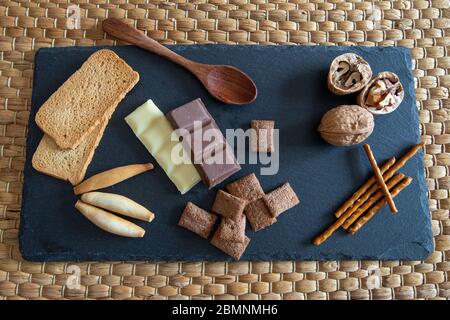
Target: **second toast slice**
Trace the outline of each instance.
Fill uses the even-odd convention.
[[[63,149],[59,148],[51,137],[44,135],[39,144],[32,158],[32,166],[38,171],[56,178],[69,181],[73,185],[80,183],[84,178],[87,169],[94,155],[96,149],[103,135],[109,119],[102,119],[99,124],[86,137],[76,149]]]
[[[132,69],[129,65],[111,50],[104,49],[93,53],[75,73],[59,87],[41,107],[37,113],[35,119],[37,124],[48,136],[52,138],[59,147],[65,149],[74,149],[81,143],[83,139],[99,125],[102,119],[109,118],[119,103],[139,80],[139,74]]]

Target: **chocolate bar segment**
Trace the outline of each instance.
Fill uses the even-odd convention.
[[[215,123],[211,122],[208,123],[203,126],[199,120],[194,127],[194,131],[182,131],[178,132],[182,135],[182,142],[184,149],[191,152],[192,162],[199,164],[203,163],[205,159],[209,159],[217,153],[219,156],[227,146],[225,139],[220,130]],[[186,137],[181,134],[184,133],[188,136]],[[233,160],[229,163],[234,164]],[[232,159],[234,159],[234,155],[232,154]]]
[[[178,129],[178,133],[181,137],[183,146],[187,152],[191,153],[191,159],[203,181],[209,188],[216,186],[227,178],[241,169],[237,161],[231,148],[212,117],[206,108],[201,99],[196,99],[169,112],[166,116],[169,121],[175,129]]]
[[[241,169],[230,147],[226,143],[227,147],[214,155],[214,158],[206,158],[206,161],[200,164],[194,164],[198,171],[201,177],[204,182],[210,189],[215,186],[222,182],[235,173]]]
[[[170,111],[167,115],[169,120],[175,128],[182,128],[192,132],[194,128],[194,121],[198,121],[201,122],[202,126],[209,124],[212,120],[212,116],[208,111],[200,98],[198,98],[177,108]]]

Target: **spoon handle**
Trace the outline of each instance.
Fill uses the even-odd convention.
[[[191,68],[195,62],[189,60],[181,56],[147,36],[141,31],[132,27],[116,18],[106,18],[102,24],[103,30],[110,35],[120,40],[130,43],[166,58],[173,62],[178,64],[192,71]]]

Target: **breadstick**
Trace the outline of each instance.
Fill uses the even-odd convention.
[[[97,226],[105,231],[118,235],[126,237],[141,238],[146,234],[144,229],[126,220],[116,216],[108,212],[96,207],[92,206],[81,201],[76,201],[75,207],[89,220]]]
[[[102,172],[93,176],[82,182],[78,185],[74,187],[74,193],[77,195],[91,191],[99,189],[108,187],[123,181],[134,176],[149,170],[153,169],[153,164],[149,163],[143,164],[136,164],[118,167]]]
[[[381,190],[385,197],[390,209],[392,213],[397,213],[398,211],[392,198],[388,188],[384,180],[381,172],[377,164],[374,156],[369,144],[365,144],[363,147],[369,160],[371,166],[374,172],[375,177]]]
[[[81,200],[86,203],[106,210],[124,215],[130,217],[138,219],[145,221],[150,222],[154,219],[154,214],[150,211],[141,205],[126,197],[121,195],[111,193],[95,192],[90,192],[82,195]]]
[[[393,159],[389,159],[380,169],[381,173],[385,172],[383,175],[384,180],[386,181],[392,177],[398,170],[404,166],[406,162],[416,154],[420,149],[424,147],[425,143],[426,142],[422,142],[412,147],[399,161],[398,161],[387,170],[383,170],[386,164]],[[375,177],[371,177],[357,192],[341,206],[335,214],[336,218],[340,216],[368,189],[369,189],[371,185],[375,183],[376,181]]]
[[[357,210],[344,222],[342,226],[344,229],[348,229],[354,221],[355,221],[380,199],[383,197],[383,193],[379,190],[372,196]],[[389,190],[396,186],[405,176],[401,173],[399,173],[392,178],[388,181],[387,186]]]
[[[360,198],[376,181],[375,177],[372,176],[372,177],[367,180],[345,203],[335,212],[335,216],[338,218]],[[394,156],[388,160],[381,166],[380,171],[383,173],[387,171],[394,164],[396,160]]]
[[[350,234],[354,234],[365,224],[384,206],[386,202],[385,198],[383,198],[374,206],[363,216],[356,221],[348,230]],[[392,190],[391,194],[394,198],[405,188],[412,182],[412,178],[410,177],[406,177]]]

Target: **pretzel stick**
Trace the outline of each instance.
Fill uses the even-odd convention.
[[[352,217],[354,212],[356,212],[359,208],[365,204],[368,199],[376,193],[379,188],[378,184],[374,183],[361,197],[354,202],[354,204],[346,211],[350,211],[352,215],[349,217]],[[348,229],[345,226],[345,222],[343,225],[344,229]],[[389,182],[391,181],[390,179]]]
[[[349,233],[354,234],[374,216],[385,204],[387,199],[383,198],[374,206],[363,216],[360,218],[348,229]],[[410,177],[406,177],[392,190],[391,194],[394,199],[404,188],[405,188],[412,182],[412,178]]]
[[[397,161],[394,165],[390,166],[386,172],[383,175],[384,180],[386,181],[394,175],[398,170],[404,166],[406,162],[416,154],[425,144],[425,142],[422,142],[412,147],[399,161]],[[371,177],[357,192],[341,206],[335,214],[336,217],[340,217],[366,190],[370,188],[370,186],[376,182],[375,177]],[[386,164],[393,159],[389,159],[386,163],[384,163],[380,170],[383,174],[383,170]],[[364,191],[360,190],[364,189]]]
[[[369,198],[367,202],[366,202],[357,210],[344,222],[342,226],[344,229],[348,229],[352,224],[355,221],[380,199],[384,196],[381,190],[378,190],[374,195]],[[392,189],[394,187],[405,177],[403,173],[399,173],[389,180],[387,184],[388,189]]]
[[[352,212],[347,210],[358,198],[374,184],[376,180],[375,177],[371,177],[349,200],[347,200],[344,204],[335,214],[339,218],[321,234],[313,239],[313,244],[319,245],[328,239],[334,231],[335,231],[351,216]],[[385,173],[383,177],[386,181],[392,177],[395,173],[397,171],[413,156],[423,147],[425,143],[421,142],[410,149],[399,161],[392,165],[392,163],[390,167]],[[381,170],[385,170],[385,167],[390,165],[388,164],[396,161],[392,158],[387,161],[382,167]],[[399,190],[394,195],[398,194]],[[409,180],[408,184],[411,182]]]
[[[372,176],[372,177],[365,182],[343,205],[335,212],[335,216],[338,218],[343,214],[345,213],[347,209],[351,207],[361,196],[365,194],[365,193],[376,181],[375,177]],[[395,162],[395,157],[392,157],[384,163],[380,169],[382,173],[386,172]]]
[[[352,219],[353,210],[348,210],[320,235],[313,239],[313,244],[319,245],[329,238],[339,227],[345,225],[348,219]],[[363,213],[378,200],[383,196],[382,192],[378,191],[374,197],[369,199],[362,207],[358,209],[355,214],[359,214],[355,219]],[[388,187],[391,188],[399,182],[404,176],[403,174],[398,174],[388,182]]]
[[[384,180],[381,172],[377,164],[374,156],[369,144],[365,144],[363,147],[369,160],[371,166],[374,172],[375,177],[381,190],[385,197],[391,211],[391,212],[396,213],[399,211],[396,207],[388,188]]]
[[[347,212],[346,212],[341,216],[323,232],[312,240],[312,243],[317,246],[318,246],[328,239],[345,221],[350,215],[352,215]]]

